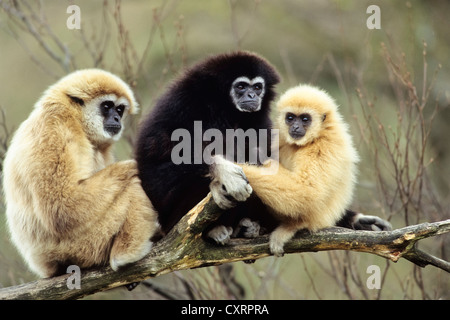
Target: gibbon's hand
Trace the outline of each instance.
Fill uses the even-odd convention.
[[[361,214],[363,213],[359,213],[354,217],[353,226],[356,230],[382,231],[388,231],[392,230],[392,228],[391,224],[387,221],[380,218],[376,216]]]
[[[215,227],[208,232],[207,236],[213,240],[218,244],[222,245],[226,245],[229,241],[233,231],[232,227],[227,227],[223,225],[220,225]]]
[[[255,238],[259,236],[261,227],[259,223],[248,218],[244,218],[242,219],[241,219],[238,225],[235,229],[232,236],[237,238],[241,233],[244,238]]]
[[[245,201],[250,196],[253,191],[241,167],[225,159],[219,155],[213,156],[213,163],[211,166],[211,171],[212,181],[210,184],[210,188],[212,196],[219,207],[223,209],[228,209],[235,206],[234,200],[239,201]]]

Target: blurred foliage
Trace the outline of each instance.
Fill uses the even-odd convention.
[[[0,0],[0,106],[4,112],[0,126],[0,154],[2,158],[13,131],[29,114],[35,102],[47,87],[68,72],[79,68],[100,67],[118,74],[133,86],[144,114],[149,111],[157,98],[183,68],[209,55],[239,49],[255,51],[267,58],[282,74],[283,80],[277,89],[278,93],[301,82],[317,84],[332,93],[351,126],[361,157],[359,186],[354,202],[354,209],[388,218],[396,228],[411,223],[449,219],[450,147],[448,143],[450,114],[450,67],[448,60],[450,45],[449,21],[450,3],[444,0],[436,1],[297,0],[209,1],[156,0],[146,1],[49,1]],[[394,264],[372,255],[343,252],[288,255],[281,259],[267,258],[250,265],[238,263],[228,267],[184,271],[151,280],[131,293],[121,289],[95,295],[90,298],[171,298],[348,299],[449,299],[449,275],[430,266],[423,270],[404,261]],[[9,242],[3,205],[0,215],[0,286],[10,286],[35,279]],[[117,159],[131,158],[133,138],[140,116],[130,122],[124,139],[117,146]],[[447,260],[450,256],[448,236],[425,241],[426,250]],[[367,265],[379,265],[383,274],[382,290],[368,290],[365,285]],[[70,14],[65,11],[71,3],[81,8],[81,30],[69,30],[65,23]],[[381,11],[381,29],[369,30],[366,25],[368,5],[377,4]],[[417,108],[416,100],[424,105],[422,109]],[[409,134],[408,128],[414,128],[414,134]],[[231,275],[234,283],[225,280]],[[420,138],[426,133],[426,143]],[[411,196],[401,197],[402,192]]]

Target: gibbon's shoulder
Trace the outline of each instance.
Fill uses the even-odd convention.
[[[71,97],[75,97],[84,101],[88,101],[96,98],[100,96],[112,94],[118,97],[124,97],[129,101],[130,105],[129,113],[134,114],[138,112],[138,104],[130,87],[121,79],[117,76],[105,70],[92,68],[94,69],[83,69],[75,71],[67,75],[51,86],[46,90],[40,100],[37,102],[36,107],[38,107],[58,101],[64,96],[64,98]]]

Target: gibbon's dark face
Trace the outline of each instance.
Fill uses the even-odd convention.
[[[121,131],[122,127],[121,120],[123,116],[125,110],[125,106],[121,105],[116,106],[113,101],[105,101],[100,104],[100,111],[104,119],[103,124],[104,130],[112,135],[112,136],[117,134]]]
[[[298,140],[305,136],[306,133],[312,122],[312,119],[311,115],[307,113],[303,113],[299,115],[296,115],[292,113],[288,112],[285,117],[285,122],[289,129],[288,131],[290,136],[294,139]]]
[[[262,102],[265,92],[265,82],[263,78],[259,76],[252,79],[242,76],[235,79],[232,84],[230,92],[231,97],[233,102],[238,110],[242,112],[255,112],[261,109]]]

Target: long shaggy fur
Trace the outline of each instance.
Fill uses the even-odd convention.
[[[243,164],[243,169],[255,193],[273,212],[281,224],[271,233],[271,248],[273,253],[282,254],[284,243],[292,237],[297,230],[304,228],[313,231],[334,225],[344,216],[346,207],[350,204],[356,179],[358,156],[347,127],[338,111],[338,107],[330,96],[325,92],[317,88],[306,85],[301,85],[289,90],[281,96],[277,105],[278,116],[277,123],[280,134],[280,142],[279,167],[276,174],[266,174],[265,167],[257,167]],[[312,122],[305,136],[297,140],[292,138],[288,132],[288,127],[285,123],[285,116],[288,111],[297,115],[308,113],[312,116]]]
[[[158,229],[157,216],[149,200],[140,185],[135,160],[113,163],[112,146],[117,137],[112,137],[104,132],[102,120],[97,109],[100,98],[105,96],[126,103],[126,113],[136,113],[137,104],[130,88],[119,78],[103,70],[89,69],[71,73],[49,88],[38,102],[28,119],[23,122],[15,134],[5,159],[3,184],[7,207],[6,213],[12,240],[32,270],[42,277],[49,277],[64,272],[67,265],[74,264],[82,268],[110,263],[114,270],[123,265],[140,259],[150,250],[152,237]]]

